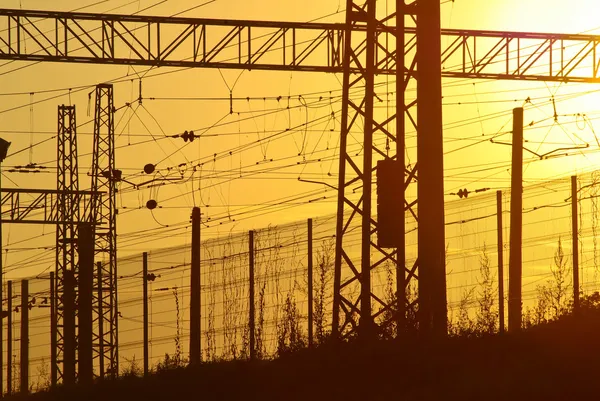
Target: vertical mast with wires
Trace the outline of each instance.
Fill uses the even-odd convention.
[[[398,16],[395,11],[383,16],[377,14],[375,0],[368,0],[364,3],[348,0],[346,7],[346,21],[343,64],[344,69],[338,193],[332,332],[340,339],[356,334],[367,339],[376,335],[379,310],[388,310],[393,307],[372,292],[371,283],[372,271],[384,263],[401,264],[404,272],[403,261],[398,260],[396,250],[388,251],[375,240],[379,227],[372,209],[372,191],[376,160],[395,160],[395,155],[389,156],[379,143],[384,136],[396,142],[396,118],[403,105],[397,102],[395,113],[390,116],[381,116],[375,113],[374,103],[376,95],[375,70],[396,68],[396,51],[378,52],[381,31],[390,30],[386,25]],[[360,248],[352,248],[351,232],[360,232]],[[363,150],[355,155],[349,151],[357,145]]]
[[[97,365],[107,367],[107,372],[99,372],[100,378],[106,374],[111,377],[116,377],[118,373],[118,329],[117,286],[116,191],[116,182],[120,180],[120,171],[115,169],[114,137],[114,117],[113,86],[109,84],[101,84],[96,87],[95,95],[94,139],[91,174],[92,182],[91,190],[106,194],[93,202],[89,216],[90,222],[97,221],[105,222],[100,226],[95,226],[95,256],[102,261],[98,297],[95,301],[95,319],[98,323],[99,330],[94,336],[95,359],[104,359]]]
[[[344,70],[338,192],[332,331],[340,340],[357,334],[366,338],[374,336],[395,322],[399,332],[404,324],[406,308],[418,304],[420,329],[426,333],[441,334],[447,331],[446,305],[442,127],[441,102],[441,68],[439,57],[441,52],[440,7],[439,0],[395,1],[395,10],[376,11],[376,0],[361,2],[347,0],[343,66]],[[394,111],[391,115],[376,112],[375,100],[379,101],[375,71],[396,69],[398,95]],[[396,301],[385,299],[372,288],[371,276],[388,264],[396,268]],[[406,266],[405,243],[405,225],[409,216],[411,224],[418,225],[418,252],[415,262]],[[377,209],[390,213],[390,220],[373,213],[372,203],[374,199],[373,179],[380,167],[388,170],[379,175],[382,179],[377,185],[378,203],[392,206]],[[405,131],[417,130],[416,143],[418,163],[405,163],[407,149]],[[407,304],[405,288],[418,279],[419,299]],[[405,99],[408,86],[417,88],[416,99]],[[360,232],[360,247],[353,246],[352,235]],[[411,33],[405,32],[405,18],[415,28]],[[390,152],[389,141],[396,142],[396,152]],[[418,181],[416,197],[410,184]],[[354,148],[361,149],[358,153],[350,151]],[[412,127],[404,127],[409,121]]]
[[[79,201],[76,194],[79,189],[78,172],[78,163],[76,129],[76,111],[75,106],[59,105],[58,109],[57,162],[57,218],[59,222],[56,226],[56,259],[55,284],[56,303],[54,329],[52,334],[52,343],[56,345],[56,359],[51,367],[53,381],[60,378],[67,381],[71,379],[64,377],[65,338],[64,333],[64,309],[63,300],[65,275],[71,274],[77,277],[78,269],[78,253],[76,247],[78,235],[77,223],[80,219]]]

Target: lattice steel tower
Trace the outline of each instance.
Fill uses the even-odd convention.
[[[56,273],[55,289],[56,293],[55,302],[56,319],[52,337],[52,352],[56,352],[57,365],[51,367],[52,382],[56,384],[56,378],[62,378],[68,368],[64,365],[65,353],[65,342],[74,341],[73,337],[65,340],[64,325],[64,281],[67,274],[73,274],[76,278],[78,267],[77,236],[78,238],[77,223],[80,219],[80,212],[79,200],[75,194],[79,189],[77,153],[76,122],[76,111],[75,106],[60,105],[58,109],[57,162],[57,219],[60,223],[56,225]],[[73,376],[75,371],[71,371],[66,373]],[[72,369],[75,365],[70,365]]]
[[[395,320],[401,330],[404,324],[407,303],[405,290],[411,280],[418,280],[419,292],[418,296],[419,326],[423,332],[446,333],[446,305],[443,188],[443,163],[441,119],[440,10],[439,0],[396,1],[394,10],[376,10],[376,0],[357,2],[348,0],[346,6],[343,95],[334,281],[333,332],[342,338],[358,333],[362,337],[376,336],[381,327]],[[383,164],[392,170],[394,188],[381,188],[390,191],[399,212],[393,226],[386,226],[386,233],[392,236],[392,244],[382,245],[382,226],[373,211],[374,175]],[[396,267],[397,304],[393,305],[374,291],[371,282],[372,275],[386,264]],[[395,85],[395,108],[392,115],[376,111],[375,102],[383,102],[382,83],[376,83],[376,74],[393,69],[397,71]],[[406,266],[405,243],[405,220],[407,216],[418,220],[418,256],[412,266]],[[417,153],[411,157],[412,165],[406,165],[406,128],[415,128]],[[351,233],[360,231],[360,249],[354,248]],[[416,85],[416,98],[407,99],[407,89]],[[417,181],[417,194],[407,190]],[[408,120],[413,127],[405,127]]]
[[[120,178],[120,172],[115,170],[114,138],[114,123],[113,86],[109,84],[101,84],[96,87],[95,98],[94,138],[92,168],[92,185],[91,190],[105,193],[100,202],[93,203],[91,216],[95,216],[96,221],[103,221],[103,225],[95,226],[95,256],[102,261],[100,291],[101,296],[95,302],[97,330],[95,334],[95,356],[98,360],[99,373],[101,377],[106,373],[110,376],[118,376],[117,268],[116,223],[116,183]]]

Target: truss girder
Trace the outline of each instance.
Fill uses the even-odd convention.
[[[91,191],[74,191],[68,190],[64,191],[15,188],[2,188],[2,195],[1,203],[2,211],[1,223],[42,224],[67,224],[83,222],[88,214],[92,203],[101,198],[102,193]],[[59,203],[58,198],[64,196],[68,196],[72,201],[72,205],[76,205],[80,211],[80,216],[75,220],[64,220],[59,214],[58,207]],[[99,220],[96,224],[103,224]]]
[[[2,9],[0,13],[0,22],[7,30],[0,35],[0,59],[19,59],[90,63],[100,63],[157,66],[238,68],[251,69],[271,69],[275,67],[288,70],[321,71],[333,72],[341,67],[341,54],[339,50],[343,40],[340,24],[301,23],[289,23],[258,21],[244,21],[74,13],[12,10]]]
[[[337,23],[305,23],[140,16],[0,9],[0,59],[17,60],[183,67],[194,67],[303,71],[343,73],[344,45],[349,34],[344,25]],[[442,76],[452,78],[468,78],[573,82],[600,82],[600,35],[509,32],[477,30],[446,29],[441,31],[443,37],[441,50]],[[395,38],[395,27],[382,24],[376,28],[379,41],[374,50],[374,69],[377,74],[396,74],[396,64],[387,62],[395,56],[384,44]],[[365,31],[366,26],[354,24],[352,32]],[[407,35],[413,35],[417,28],[408,26],[404,30]],[[350,72],[360,73],[360,65],[353,63]],[[405,49],[409,51],[416,43],[408,41]],[[389,24],[395,17],[391,14],[384,21]],[[367,48],[356,47],[357,56]]]
[[[117,271],[116,198],[116,186],[114,140],[114,115],[113,86],[109,84],[101,84],[96,87],[95,96],[94,140],[92,162],[92,190],[108,193],[92,206],[90,217],[105,222],[103,226],[96,226],[94,231],[95,245],[95,256],[101,263],[101,288],[94,304],[96,305],[94,319],[97,325],[102,325],[95,334],[94,343],[94,359],[102,358],[102,362],[98,362],[98,366],[107,367],[107,372],[99,372],[100,376],[107,374],[114,377],[118,376],[118,348]]]

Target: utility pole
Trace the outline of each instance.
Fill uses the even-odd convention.
[[[148,267],[148,255],[146,251],[143,254],[143,367],[144,377],[148,376],[149,369],[149,365],[148,324]]]
[[[522,203],[523,181],[523,108],[515,108],[513,111],[513,125],[511,189],[510,232],[509,279],[508,320],[508,328],[510,332],[515,332],[520,331],[522,319]]]
[[[249,233],[249,317],[250,345],[250,358],[252,361],[256,359],[255,340],[255,303],[254,270],[254,231],[250,230]]]
[[[364,124],[363,128],[364,136],[363,165],[362,169],[365,173],[363,181],[363,212],[361,216],[361,246],[360,275],[359,279],[360,287],[360,301],[359,336],[367,340],[372,338],[375,332],[372,315],[371,292],[371,237],[372,199],[371,195],[373,178],[371,172],[373,165],[374,111],[375,53],[376,43],[376,0],[367,0],[363,18],[366,18],[366,34],[365,53],[366,59],[363,73],[366,87],[364,100],[365,104]]]
[[[396,0],[396,63],[397,69],[403,73],[396,73],[396,100],[397,104],[396,109],[396,177],[401,178],[396,185],[400,184],[401,186],[398,191],[400,197],[399,201],[400,213],[398,213],[397,243],[396,282],[396,297],[397,303],[396,307],[397,313],[396,319],[397,333],[397,338],[401,339],[401,334],[406,327],[406,250],[405,225],[406,221],[405,212],[406,197],[405,190],[410,179],[405,184],[405,167],[406,163],[405,148],[405,120],[406,116],[405,105],[405,87],[406,83],[404,75],[405,61],[405,0]]]
[[[12,296],[13,298],[12,287],[12,281],[8,280],[7,285],[8,309],[7,324],[7,393],[9,396],[13,393],[12,386],[12,368],[13,370],[12,361],[12,356],[13,352],[12,345],[13,340],[12,336],[13,332],[12,319],[13,309]]]
[[[441,65],[438,61],[441,49],[440,4],[438,0],[420,0],[416,2],[417,12],[417,41],[418,45],[417,56],[418,71],[417,100],[418,104],[417,111],[418,128],[417,141],[418,181],[418,219],[419,299],[419,327],[424,335],[431,334],[437,336],[447,335],[446,275],[445,266],[445,236],[442,117]]]
[[[2,318],[0,316],[0,397],[2,397],[4,393],[3,386],[3,354],[4,356],[3,347],[4,338],[3,325]],[[0,199],[3,198],[2,193],[2,187],[1,178],[2,174],[1,170],[2,168],[2,164],[7,155],[7,153],[11,143],[1,138],[0,139]],[[4,274],[2,256],[2,223],[0,220],[0,312],[2,311],[3,303],[3,285],[4,281],[3,276]],[[1,212],[0,215],[1,218]]]
[[[63,325],[64,323],[63,332],[64,337],[63,340],[64,347],[63,352],[63,370],[62,375],[64,386],[71,386],[75,384],[75,362],[76,342],[75,319],[75,278],[73,270],[65,270],[63,278]]]
[[[504,298],[504,283],[503,260],[503,241],[502,200],[502,191],[496,191],[497,199],[497,242],[498,264],[498,295],[499,317],[499,332],[504,334],[505,328],[505,321]]]
[[[3,320],[0,316],[0,397],[4,396],[3,377],[3,364],[4,346],[3,348],[4,336]],[[0,312],[3,307],[3,282],[4,284],[3,275],[2,249],[2,224],[0,221]],[[2,198],[1,177],[0,179],[0,199]],[[0,164],[0,178],[2,173],[1,170],[1,161]],[[7,355],[7,364],[10,357]],[[1,211],[0,214],[1,217]]]
[[[97,282],[97,302],[98,324],[98,350],[99,372],[99,378],[103,379],[105,374],[104,361],[104,335],[103,302],[103,289],[102,264],[101,260],[96,262]]]
[[[78,288],[78,364],[78,380],[81,385],[90,386],[93,382],[93,318],[92,314],[93,306],[93,295],[94,285],[93,281],[94,271],[94,238],[93,227],[88,223],[80,223],[78,229],[79,233],[78,242],[79,261]]]
[[[308,275],[307,279],[308,285],[308,346],[311,347],[313,346],[313,220],[309,218],[308,221],[308,244],[307,242],[308,250],[307,249],[308,257]]]
[[[58,369],[57,354],[57,330],[56,326],[57,322],[56,315],[56,304],[55,277],[54,272],[50,272],[50,313],[51,317],[50,321],[51,331],[51,343],[50,370],[50,383],[52,388],[56,387],[57,381]]]
[[[191,290],[190,305],[190,364],[194,366],[199,365],[201,361],[201,284],[200,259],[201,255],[200,238],[201,233],[200,230],[200,208],[194,207],[192,211],[192,234],[191,253],[191,281],[190,286]]]
[[[571,180],[571,193],[572,215],[572,250],[573,290],[574,310],[578,311],[580,307],[580,294],[579,271],[578,235],[578,200],[577,177],[572,175]]]
[[[29,291],[28,280],[21,280],[21,331],[20,335],[21,337],[20,344],[21,348],[20,353],[20,393],[25,396],[29,391],[29,300]]]

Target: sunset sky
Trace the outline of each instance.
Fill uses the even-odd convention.
[[[89,178],[92,124],[82,124],[93,119],[93,102],[87,100],[94,84],[116,80],[115,87],[117,164],[126,179],[138,184],[149,177],[140,174],[145,163],[154,163],[162,176],[172,179],[183,176],[179,183],[157,187],[145,187],[137,191],[124,182],[120,188],[118,229],[121,255],[189,242],[188,220],[192,206],[201,206],[206,224],[202,234],[209,237],[335,213],[335,192],[325,185],[298,182],[298,178],[336,185],[339,136],[339,112],[341,101],[341,76],[316,73],[159,69],[148,70],[144,67],[75,65],[43,63],[0,62],[0,136],[13,143],[2,170],[32,162],[54,168],[56,156],[56,110],[58,104],[75,104],[77,108],[80,181],[81,190],[89,188]],[[511,129],[512,108],[525,106],[525,123],[534,122],[526,131],[527,147],[541,154],[556,148],[590,146],[583,154],[526,164],[524,177],[526,184],[594,169],[599,160],[595,132],[600,133],[598,84],[444,80],[445,194],[464,188],[508,189],[510,182],[510,147],[481,140]],[[108,0],[100,2],[63,0],[4,0],[1,7],[129,14],[159,15],[230,19],[343,22],[345,2],[338,0],[289,1],[285,0],[215,0],[197,8],[199,2],[187,0],[147,1]],[[442,2],[442,28],[568,33],[600,33],[599,6],[594,0],[553,1],[547,0],[459,0]],[[44,256],[22,274],[32,274],[52,267],[54,252],[43,249],[54,245],[53,227],[7,227],[3,234],[6,268],[33,254]],[[2,186],[55,188],[55,170],[50,168],[40,175],[3,173]],[[180,139],[163,138],[187,130],[201,131],[204,137],[188,145]],[[260,139],[262,145],[212,161],[214,153],[220,155]],[[394,83],[389,80],[389,87],[377,95],[390,107],[394,107]],[[276,140],[264,141],[268,135],[298,126],[302,127]],[[144,207],[148,199],[156,200],[161,208],[151,212]],[[138,105],[138,77],[142,77],[143,106]],[[393,3],[380,0],[378,6],[381,13]],[[232,115],[229,102],[230,89],[234,99]],[[285,199],[292,208],[281,209]],[[194,173],[191,165],[203,163]],[[498,140],[510,142],[509,134]],[[38,144],[28,152],[29,143]],[[554,95],[555,109],[550,100]]]

